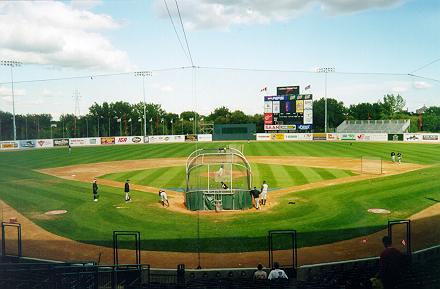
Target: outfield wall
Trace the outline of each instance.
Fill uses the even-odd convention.
[[[173,143],[196,142],[213,142],[213,134],[199,134],[197,135],[158,135],[145,137],[141,136],[100,137],[82,138],[66,138],[44,139],[19,140],[15,141],[0,141],[0,150],[32,149],[58,147],[66,147],[70,145],[72,147],[106,145],[140,144],[153,143]],[[426,143],[440,143],[440,133],[411,133],[397,134],[375,133],[255,133],[256,141],[272,141],[276,142],[283,141],[331,141],[370,142],[381,142],[394,141]]]

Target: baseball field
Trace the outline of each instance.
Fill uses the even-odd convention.
[[[438,219],[440,196],[440,144],[320,142],[243,142],[244,153],[252,167],[253,182],[258,188],[265,179],[270,188],[268,202],[262,209],[227,212],[191,212],[184,208],[185,164],[187,156],[197,148],[216,148],[227,143],[198,143],[106,146],[74,148],[70,154],[66,148],[0,152],[0,195],[3,221],[15,216],[23,225],[24,255],[54,259],[66,259],[73,260],[102,258],[101,262],[111,262],[112,230],[140,230],[143,261],[154,265],[172,267],[180,261],[192,265],[199,251],[206,267],[247,265],[251,266],[260,259],[267,256],[267,231],[279,229],[294,229],[298,231],[298,246],[306,256],[300,263],[310,263],[376,255],[380,248],[379,236],[389,220],[410,219],[419,220],[419,225],[414,231],[415,247],[424,247],[440,242]],[[360,159],[365,156],[383,158],[383,175],[362,174]],[[163,208],[157,193],[159,188],[167,190],[171,207]],[[124,202],[123,183],[130,178],[132,202]],[[91,184],[93,177],[97,177],[99,188],[99,202],[93,202]],[[402,165],[391,163],[389,156],[391,151],[400,151],[403,156]],[[389,210],[388,214],[375,214],[368,211],[373,208]],[[125,254],[130,255],[131,244],[122,241]],[[66,210],[66,214],[50,215],[46,213],[55,210]],[[281,250],[288,243],[278,245]]]

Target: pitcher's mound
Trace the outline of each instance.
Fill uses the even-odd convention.
[[[53,211],[48,211],[44,213],[47,215],[59,215],[67,213],[67,210],[51,210]]]
[[[390,214],[391,212],[389,210],[377,208],[370,208],[372,209],[368,209],[368,212],[376,214]]]

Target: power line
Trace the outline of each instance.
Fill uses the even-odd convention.
[[[180,38],[175,25],[173,20],[168,6],[166,0],[163,0],[166,7],[167,12],[173,27],[175,33],[181,47],[186,57],[189,58],[187,53],[184,47],[183,46],[182,42]]]
[[[412,74],[417,71],[421,70],[435,63],[436,62],[440,61],[440,58],[436,59],[416,69],[409,73]]]
[[[181,15],[177,0],[175,0],[175,2],[177,9],[181,25],[184,36],[184,37],[186,44],[188,53],[190,58],[191,64],[194,68],[194,65],[191,52],[189,46],[185,30],[181,16]]]
[[[406,75],[413,77],[418,78],[419,78],[432,81],[437,82],[439,82],[440,84],[440,80],[432,78],[422,76],[418,75],[415,75],[410,73]]]

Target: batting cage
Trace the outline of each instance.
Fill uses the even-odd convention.
[[[249,163],[240,149],[234,148],[229,146],[216,149],[199,149],[190,154],[187,160],[186,169],[186,207],[190,210],[238,210],[247,209],[252,207],[252,200],[249,192],[251,187],[251,168]]]

